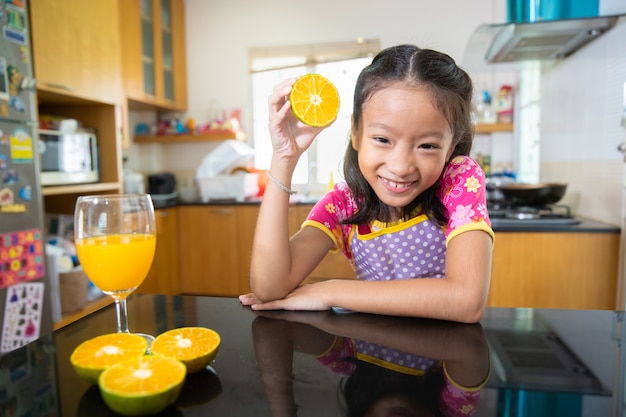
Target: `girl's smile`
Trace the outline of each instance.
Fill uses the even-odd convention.
[[[380,200],[400,212],[402,207],[407,205],[423,192],[435,184],[452,152],[452,132],[444,115],[435,107],[429,90],[424,87],[407,87],[403,84],[397,83],[375,92],[363,106],[362,121],[357,132],[352,134],[352,145],[358,152],[359,166],[364,176]]]
[[[385,178],[381,177],[380,178],[380,179],[387,188],[392,192],[394,192],[399,193],[404,192],[410,188],[415,182],[405,182],[401,183],[389,180]]]

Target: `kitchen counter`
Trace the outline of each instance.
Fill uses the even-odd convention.
[[[530,221],[519,221],[512,224],[510,221],[504,222],[500,219],[492,219],[493,224],[492,227],[495,232],[536,232],[547,233],[551,232],[556,233],[620,233],[620,227],[590,219],[582,218],[578,218],[580,223],[572,225],[558,225],[542,224],[538,222]],[[181,206],[193,206],[204,205],[208,206],[241,205],[260,205],[260,199],[252,199],[243,201],[229,200],[213,200],[205,203],[201,202],[185,202],[175,199],[171,200],[162,200],[154,202],[156,209],[167,208]],[[294,200],[294,205],[314,205],[317,199],[306,198]]]
[[[392,395],[397,390],[408,392],[427,391],[425,398],[437,397],[445,407],[455,409],[459,397],[435,394],[443,382],[442,363],[449,377],[470,385],[481,385],[478,402],[466,393],[464,410],[475,408],[474,416],[581,416],[624,416],[625,337],[623,312],[599,311],[488,308],[480,325],[465,325],[440,321],[330,312],[269,312],[257,314],[244,307],[234,298],[146,295],[132,295],[128,302],[130,330],[157,335],[170,328],[185,326],[207,326],[221,334],[222,342],[216,359],[207,369],[188,377],[178,401],[162,414],[176,416],[291,416],[296,415],[343,416],[347,406],[374,398],[380,388]],[[115,308],[107,307],[54,333],[61,416],[96,416],[112,415],[101,400],[97,387],[88,385],[75,374],[69,363],[70,352],[83,340],[115,330]],[[371,353],[344,363],[340,358],[353,348]],[[446,388],[454,390],[454,386],[444,382]],[[396,415],[408,415],[397,409]]]
[[[495,232],[538,232],[545,233],[549,232],[554,233],[611,233],[620,234],[620,228],[616,226],[594,220],[579,217],[580,223],[571,225],[558,225],[542,224],[539,222],[526,222],[522,220],[514,223],[510,222],[505,223],[500,221],[500,219],[492,219],[492,227]]]

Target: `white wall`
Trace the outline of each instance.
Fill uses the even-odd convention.
[[[445,52],[461,62],[468,38],[475,28],[482,23],[501,22],[505,19],[505,9],[500,0],[475,0],[469,1],[447,0],[392,0],[385,2],[374,0],[318,0],[313,2],[300,0],[185,0],[189,95],[189,115],[199,122],[218,108],[241,107],[244,111],[244,118],[250,125],[250,85],[248,69],[248,49],[252,47],[274,46],[355,40],[359,37],[380,39],[382,48],[401,43],[413,43]]]

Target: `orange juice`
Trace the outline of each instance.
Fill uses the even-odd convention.
[[[115,234],[78,239],[75,243],[78,256],[86,274],[97,287],[105,293],[120,292],[127,290],[133,290],[140,285],[145,278],[151,266],[154,256],[156,241],[155,235],[147,234]]]

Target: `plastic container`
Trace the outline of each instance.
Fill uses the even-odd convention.
[[[227,174],[232,168],[237,167],[251,165],[255,150],[244,142],[233,140],[226,140],[205,156],[197,170],[196,177],[214,177],[221,174]]]
[[[213,200],[230,200],[243,201],[248,198],[256,197],[259,191],[259,175],[255,173],[241,173],[232,175],[220,175],[213,177],[198,177],[196,178],[200,191],[202,202],[207,202]]]
[[[513,95],[513,87],[509,85],[502,85],[498,93],[497,104],[497,123],[512,123],[513,121],[514,100]]]
[[[60,273],[58,278],[59,282],[59,291],[61,302],[61,314],[69,314],[74,313],[82,309],[87,305],[88,279],[82,268],[83,267],[75,267],[72,271]]]

